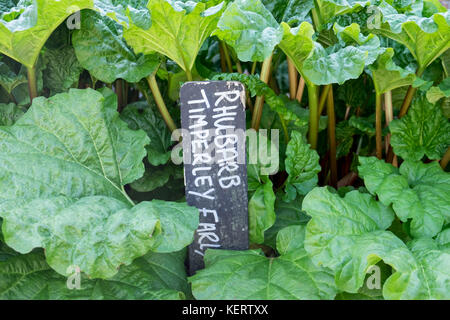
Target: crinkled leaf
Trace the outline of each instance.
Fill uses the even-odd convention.
[[[133,22],[129,27],[124,29],[124,36],[128,44],[138,53],[149,54],[156,51],[168,57],[179,65],[184,70],[192,70],[197,55],[203,43],[210,35],[216,27],[219,18],[222,11],[223,3],[212,7],[218,1],[212,0],[206,3],[198,2],[193,10],[189,14],[185,10],[177,11],[167,0],[153,0],[148,2],[148,8],[151,12],[153,20],[158,22],[151,25],[150,29],[144,29]]]
[[[94,0],[96,10],[98,10],[101,14],[109,17],[126,26],[128,26],[132,23],[144,29],[150,28],[152,22],[150,13],[146,6],[147,6],[148,0]]]
[[[429,103],[424,97],[418,97],[413,102],[407,114],[399,120],[395,120],[390,123],[389,128],[392,134],[391,139],[391,144],[396,154],[407,160],[421,160],[425,154],[430,159],[440,159],[450,145],[450,123],[442,114],[440,107],[436,104]]]
[[[14,124],[25,112],[26,111],[23,107],[17,106],[13,103],[8,103],[10,104],[0,104],[0,126],[10,126]]]
[[[388,299],[448,299],[450,291],[450,275],[448,271],[450,264],[450,255],[438,247],[432,239],[421,239],[410,244],[409,248],[398,238],[390,232],[385,230],[391,223],[393,219],[392,211],[373,199],[370,195],[352,191],[346,194],[345,198],[341,198],[336,194],[330,192],[325,188],[316,188],[305,197],[303,207],[312,218],[306,229],[305,247],[314,262],[319,265],[327,266],[334,271],[336,283],[339,289],[350,292],[356,293],[363,284],[366,273],[371,266],[382,260],[387,264],[393,267],[395,271],[386,281],[383,288],[383,296]]]
[[[92,278],[107,278],[113,276],[117,272],[116,268],[122,264],[128,265],[135,258],[143,255],[151,249],[157,246],[161,229],[159,220],[155,211],[159,210],[155,203],[142,203],[129,210],[128,204],[110,197],[97,196],[87,197],[77,200],[61,196],[44,199],[24,200],[16,202],[16,207],[9,206],[4,204],[1,208],[4,220],[2,228],[6,242],[16,250],[22,253],[30,252],[34,247],[42,247],[46,249],[46,258],[50,266],[62,275],[66,275],[69,266],[77,266]]]
[[[344,120],[340,122],[336,125],[336,143],[337,141],[336,158],[338,159],[348,154],[353,144],[353,137],[357,132],[354,127],[350,125],[349,121]]]
[[[19,17],[11,21],[5,22],[5,16],[0,21],[0,51],[29,68],[34,66],[41,50],[46,41],[61,22],[74,13],[82,9],[93,8],[93,0],[62,0],[58,1],[48,0],[36,0],[35,2],[26,4],[25,9]]]
[[[440,232],[436,237],[437,242],[442,246],[444,246],[450,249],[450,228],[447,228]]]
[[[36,24],[38,15],[37,10],[36,2],[29,0],[7,0],[2,2],[0,9],[0,23],[4,25],[6,28],[12,32],[18,31],[22,31],[32,27]]]
[[[353,24],[347,27],[343,28],[335,23],[334,30],[341,43],[324,49],[319,43],[315,43],[315,48],[312,54],[303,64],[303,73],[305,77],[315,84],[320,85],[332,83],[337,83],[341,84],[350,79],[355,79],[359,77],[365,67],[373,63],[376,59],[384,50],[380,46],[380,42],[378,38],[372,34],[366,37],[361,34],[359,25]]]
[[[351,116],[348,122],[349,126],[353,127],[366,134],[369,136],[375,136],[376,130],[374,126],[375,121],[375,117],[372,116],[368,117],[363,117]]]
[[[184,297],[184,292],[188,292],[183,256],[178,253],[166,254],[150,253],[134,261],[131,265],[122,267],[115,276],[109,280],[90,280],[81,273],[80,289],[68,289],[67,285],[68,279],[54,272],[46,263],[44,255],[40,252],[34,252],[26,255],[16,255],[0,262],[0,299],[15,299],[19,300],[40,299],[62,300],[71,299],[95,300],[104,299],[112,300],[119,299],[179,299]]]
[[[398,66],[393,62],[392,57],[394,56],[394,52],[392,48],[387,48],[385,52],[379,56],[375,63],[370,66],[369,68],[374,84],[375,89],[378,95],[386,92],[403,86],[412,85],[412,84],[416,78],[415,74],[415,70],[406,70]]]
[[[312,217],[306,228],[306,234],[305,247],[315,263],[336,270],[343,266],[344,261],[352,258],[350,249],[356,241],[353,236],[363,235],[368,236],[375,237],[380,234],[379,230],[385,230],[391,225],[394,215],[391,209],[378,202],[369,194],[363,194],[356,190],[348,192],[343,199],[336,193],[332,193],[325,187],[313,189],[303,200],[303,210]],[[361,285],[357,283],[363,281],[357,274],[354,280],[350,280],[355,282],[354,290],[357,290]]]
[[[382,260],[387,264],[393,267],[395,271],[386,281],[383,288],[383,296],[387,299],[448,299],[450,291],[450,275],[448,271],[450,264],[450,255],[437,246],[432,239],[421,239],[407,246],[391,232],[384,230],[391,224],[393,217],[392,211],[373,199],[370,195],[352,191],[342,198],[324,188],[316,188],[305,197],[303,207],[312,218],[307,227],[305,241],[305,247],[314,262],[319,265],[327,266],[334,271],[336,283],[340,290],[356,293],[363,284],[366,273],[371,266]]]
[[[317,13],[320,18],[319,22],[320,24],[318,27],[319,31],[325,28],[327,24],[331,22],[337,16],[351,13],[359,11],[363,7],[370,5],[371,1],[366,0],[361,1],[357,0],[316,0],[316,7]]]
[[[274,17],[279,23],[284,22],[288,23],[290,25],[299,24],[304,21],[310,22],[311,18],[309,16],[311,9],[314,8],[314,1],[310,0],[280,0],[276,1],[270,0],[262,0],[266,8],[271,12]]]
[[[229,5],[221,16],[214,34],[231,46],[236,51],[238,58],[242,61],[262,61],[270,56],[276,45],[281,41],[283,34],[281,27],[269,11],[265,7],[260,0],[236,0]]]
[[[354,24],[345,28],[335,25],[334,30],[342,42],[325,49],[320,43],[313,41],[312,37],[314,33],[313,27],[307,22],[303,22],[298,28],[291,28],[285,23],[281,24],[284,30],[284,36],[279,46],[294,63],[297,69],[307,81],[320,85],[334,83],[343,84],[346,80],[358,78],[366,65],[370,65],[382,51],[378,38],[372,35],[365,37],[360,34],[360,29],[358,25]]]
[[[32,253],[25,255],[19,255],[11,256],[6,260],[0,260],[0,300],[18,300],[24,299],[28,300],[37,299],[48,299],[48,293],[49,282],[56,276],[62,282],[64,282],[64,278],[55,273],[48,265],[41,253]]]
[[[2,188],[1,199],[7,199],[52,195],[72,195],[76,198],[91,195],[113,196],[127,202],[127,198],[121,186],[131,182],[143,175],[144,167],[140,160],[145,156],[144,146],[150,141],[143,131],[131,131],[115,111],[116,98],[114,94],[106,101],[102,94],[91,89],[85,90],[72,89],[67,93],[60,94],[48,99],[38,97],[27,113],[12,127],[1,128],[1,163],[4,167],[2,176],[4,185],[12,185],[7,189]],[[27,188],[26,192],[21,184],[12,182],[21,177]],[[53,164],[55,168],[49,168],[49,164]],[[81,170],[83,178],[76,170]],[[49,179],[53,182],[47,185]]]
[[[291,138],[287,146],[286,153],[285,168],[288,175],[285,191],[286,191],[285,200],[287,201],[291,201],[295,199],[298,193],[300,195],[305,195],[318,184],[318,173],[320,172],[321,168],[319,164],[319,156],[316,151],[310,148],[309,144],[306,143],[303,135],[295,131],[291,131]]]
[[[82,15],[81,29],[75,31],[72,38],[74,48],[78,59],[83,67],[89,71],[96,78],[107,83],[111,83],[120,78],[132,83],[135,83],[153,73],[159,65],[159,58],[155,55],[151,55],[135,54],[132,49],[128,46],[123,38],[123,27],[114,21],[97,13],[93,12],[85,11]]]
[[[13,89],[22,84],[28,83],[28,81],[24,74],[21,73],[17,74],[12,71],[6,63],[0,61],[0,86],[4,88],[7,92],[7,93],[12,94]]]
[[[63,92],[70,88],[78,85],[79,77],[83,69],[78,61],[73,48],[70,46],[64,46],[66,47],[55,49],[46,49],[42,55],[46,68],[43,72],[43,76],[44,86],[50,90],[50,94],[53,95],[57,93]],[[92,54],[92,47],[91,52]]]
[[[450,299],[450,255],[449,251],[431,239],[418,239],[408,244],[412,256],[407,256],[407,261],[399,262],[394,266],[397,272],[387,279],[383,288],[383,294],[386,299],[401,299],[405,300],[418,299],[439,299],[446,300]],[[399,254],[394,251],[393,254]]]
[[[316,46],[311,57],[304,62],[303,67],[303,73],[305,77],[315,84],[320,85],[335,83],[341,84],[350,79],[356,79],[363,71],[367,54],[352,46],[349,46],[339,50],[337,47],[331,47],[328,50],[323,48],[320,44],[316,43]]]
[[[266,258],[261,251],[254,250],[244,251],[208,250],[205,255],[205,268],[189,279],[192,284],[193,295],[198,299],[213,299],[236,300],[253,299],[257,300],[268,299],[333,299],[336,293],[333,277],[327,270],[314,265],[303,248],[302,241],[304,230],[304,226],[294,226],[283,229],[279,234],[277,241],[280,251],[284,253],[279,258]]]
[[[388,264],[387,266],[384,262],[380,262],[375,265],[371,266],[367,271],[363,286],[359,289],[357,293],[341,292],[336,295],[336,300],[383,300],[382,285],[386,280],[392,273],[392,269]]]
[[[152,108],[145,102],[139,102],[130,105],[125,108],[121,114],[121,119],[125,121],[131,129],[135,130],[142,129],[150,139],[150,143],[146,147],[150,164],[156,166],[165,164],[169,161],[171,154],[170,148],[172,144],[171,138],[171,134],[166,125],[163,119],[157,111]]]
[[[2,13],[10,11],[14,6],[15,8],[15,4],[13,0],[5,0],[1,3],[0,4],[0,12],[2,12]]]
[[[143,131],[133,131],[118,117],[116,96],[107,91],[102,94],[91,89],[83,90],[71,89],[68,93],[58,94],[49,99],[41,97],[35,99],[29,111],[12,126],[0,128],[0,164],[2,168],[0,176],[0,215],[4,218],[2,228],[6,243],[17,251],[25,253],[36,247],[45,247],[48,264],[63,275],[69,266],[79,266],[82,271],[93,277],[106,278],[114,275],[121,264],[128,264],[151,249],[160,251],[179,250],[191,242],[198,220],[198,212],[185,204],[157,201],[140,203],[136,208],[124,191],[123,186],[139,178],[144,170],[142,159],[146,153],[144,147],[149,140]]]
[[[414,57],[422,71],[450,47],[450,13],[448,10],[443,13],[439,12],[434,14],[430,17],[423,17],[413,14],[404,14],[400,13],[394,8],[384,1],[378,7],[382,14],[382,23],[379,29],[372,29],[373,32],[377,32],[406,46]]]
[[[344,101],[348,106],[353,107],[357,107],[361,106],[365,104],[368,98],[369,93],[367,89],[367,85],[361,77],[357,79],[352,79],[347,81],[342,85],[337,88],[337,99]]]
[[[393,204],[393,208],[396,214],[405,223],[408,219],[412,219],[410,226],[410,233],[415,237],[431,237],[435,235],[439,232],[446,221],[450,221],[450,174],[443,171],[437,162],[427,163],[405,161],[401,166],[399,170],[391,165],[372,157],[368,158],[360,157],[359,160],[361,164],[358,168],[360,176],[364,178],[365,184],[368,190],[379,197],[380,201],[386,205]]]
[[[385,49],[380,47],[381,44],[379,38],[373,34],[369,34],[368,36],[364,36],[361,32],[361,28],[358,24],[354,23],[348,26],[343,27],[336,23],[335,22],[333,29],[342,47],[349,46],[353,46],[357,47],[360,51],[367,51],[367,57],[365,61],[365,66],[371,65],[377,58],[380,54],[384,53]]]
[[[314,29],[312,25],[308,22],[304,22],[295,28],[291,28],[287,23],[281,23],[283,30],[283,36],[282,40],[279,44],[279,46],[283,51],[294,63],[298,71],[305,77],[303,70],[303,65],[305,61],[312,53],[315,47],[315,42],[311,39],[314,33]]]
[[[122,267],[116,275],[110,279],[106,280],[96,280],[94,281],[86,279],[81,281],[82,295],[78,297],[77,290],[68,290],[62,287],[60,292],[56,287],[51,287],[51,299],[91,299],[99,300],[100,299],[120,299],[173,300],[183,299],[189,291],[184,263],[185,254],[182,252],[170,253],[172,254],[149,253],[135,260],[131,265]]]

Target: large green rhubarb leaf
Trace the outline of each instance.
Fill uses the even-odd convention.
[[[441,230],[444,223],[450,221],[450,174],[443,171],[440,167],[438,163],[434,162],[428,164],[424,164],[420,162],[404,162],[399,169],[373,157],[368,158],[360,157],[359,160],[361,164],[358,168],[360,176],[364,178],[365,184],[368,190],[379,197],[380,201],[386,205],[392,204],[396,215],[404,222],[411,218],[410,231],[414,237],[430,237],[434,236]]]
[[[379,39],[375,35],[363,36],[360,32],[360,28],[356,23],[344,28],[336,24],[334,26],[334,30],[340,42],[325,49],[320,43],[313,41],[314,28],[307,22],[303,22],[298,28],[291,28],[286,23],[282,23],[284,34],[283,38],[279,46],[294,63],[297,69],[307,81],[317,85],[336,83],[343,84],[346,80],[358,78],[366,66],[371,65],[384,50],[380,45]]]
[[[135,54],[132,49],[128,46],[123,38],[123,27],[118,23],[97,13],[93,12],[85,11],[82,15],[81,29],[74,32],[72,39],[76,55],[82,66],[86,69],[96,78],[106,83],[110,83],[120,78],[133,83],[137,82],[153,73],[159,65],[159,58],[155,55],[151,55]]]
[[[169,1],[163,0],[153,0],[148,2],[148,8],[151,12],[153,20],[158,22],[153,23],[151,27],[146,29],[133,21],[129,27],[125,27],[124,32],[124,36],[128,44],[138,53],[148,54],[158,52],[168,57],[179,65],[184,71],[191,71],[194,65],[196,57],[204,41],[209,37],[216,27],[219,18],[222,11],[223,3],[213,6],[212,5],[217,4],[217,0],[211,0],[206,3],[202,2],[198,2],[190,12],[178,6],[173,6]]]
[[[185,295],[189,293],[186,273],[184,264],[185,256],[183,252],[170,253],[172,254],[149,253],[135,260],[131,265],[122,267],[116,275],[110,279],[106,280],[99,279],[93,280],[88,279],[83,275],[80,283],[81,289],[68,290],[66,281],[54,281],[49,284],[49,299],[56,300],[65,299],[114,300],[118,299],[122,300],[126,299],[161,300],[175,300],[184,299]]]
[[[336,283],[339,289],[355,294],[362,287],[366,274],[371,266],[382,260],[394,269],[394,273],[384,282],[383,293],[385,299],[448,299],[450,295],[450,253],[432,239],[422,239],[414,241],[407,246],[391,232],[385,230],[391,223],[393,219],[393,214],[391,210],[373,199],[370,195],[351,190],[343,199],[338,194],[332,193],[325,188],[316,188],[305,197],[302,208],[312,217],[306,228],[305,247],[315,263],[331,268],[334,272]]]
[[[64,278],[56,273],[48,266],[42,253],[32,253],[25,255],[10,255],[5,259],[0,260],[0,300],[19,300],[24,299],[28,300],[37,299],[48,299],[48,288],[49,284],[55,277],[64,283]],[[0,248],[0,254],[4,254],[3,248]]]
[[[240,60],[245,61],[262,61],[271,55],[276,45],[281,41],[283,34],[281,27],[269,11],[268,11],[260,0],[236,0],[228,6],[222,15],[217,26],[217,30],[213,33],[234,48]]]
[[[450,123],[447,118],[443,116],[441,109],[437,104],[429,103],[426,98],[422,96],[415,99],[407,115],[400,119],[392,121],[389,126],[390,132],[392,133],[391,142],[395,153],[405,159],[419,161],[425,155],[430,159],[440,159],[450,145]]]
[[[434,13],[430,18],[415,15],[411,13],[402,14],[386,2],[384,0],[378,7],[382,14],[382,23],[379,29],[372,29],[373,32],[377,32],[406,46],[414,57],[419,65],[419,71],[423,72],[428,65],[450,48],[450,11]]]
[[[343,261],[350,258],[351,254],[350,248],[357,242],[351,238],[353,234],[357,235],[364,234],[374,237],[381,235],[379,231],[387,229],[392,223],[394,215],[391,209],[376,201],[371,195],[361,193],[355,190],[347,193],[343,199],[336,193],[332,193],[326,187],[313,189],[304,199],[302,209],[312,218],[307,226],[307,233],[305,243],[306,250],[310,253],[313,260],[316,263],[335,270],[342,266]],[[364,277],[364,274],[360,279],[358,275],[352,280],[356,290],[360,288],[360,283]]]
[[[364,36],[361,32],[361,29],[359,25],[355,23],[345,27],[340,26],[339,24],[335,23],[333,29],[337,37],[339,43],[342,48],[349,46],[353,46],[362,51],[367,52],[367,56],[365,60],[365,66],[371,65],[377,58],[380,54],[384,53],[385,49],[380,47],[381,44],[379,38],[373,34],[369,34],[368,36]]]
[[[8,56],[30,68],[35,65],[43,45],[57,27],[68,17],[79,10],[89,8],[93,8],[93,0],[62,0],[58,1],[50,0],[38,0],[32,1],[27,0],[19,2],[19,7],[23,8],[19,10],[20,14],[11,15],[3,14],[0,20],[0,52]],[[18,7],[11,9],[14,11]]]
[[[439,299],[446,300],[450,299],[450,252],[448,248],[449,242],[440,244],[439,242],[432,239],[419,239],[407,244],[410,251],[410,255],[403,255],[407,260],[400,262],[398,261],[395,266],[396,271],[391,277],[387,279],[383,288],[383,296],[387,299],[401,299],[405,300],[418,299]],[[399,254],[394,251],[393,254]]]
[[[318,85],[322,85],[332,83],[337,83],[341,84],[350,79],[357,79],[363,71],[365,67],[371,65],[384,50],[380,45],[379,38],[371,34],[364,36],[360,33],[360,28],[358,24],[353,23],[345,28],[335,24],[333,29],[339,40],[339,43],[324,49],[319,43],[315,42],[315,48],[311,55],[303,64],[303,73],[308,80]]]
[[[305,226],[292,226],[279,231],[277,239],[277,247],[281,255],[276,258],[266,258],[259,250],[239,251],[217,250],[207,250],[205,257],[205,268],[189,279],[192,284],[193,295],[198,299],[215,299],[236,300],[253,299],[257,300],[268,299],[301,299],[305,300],[316,299],[333,299],[336,293],[334,281],[328,270],[314,265],[303,247],[304,232]]]
[[[14,126],[0,128],[0,215],[3,219],[2,229],[6,243],[19,252],[26,253],[37,247],[45,247],[47,260],[50,266],[63,275],[69,266],[77,266],[91,277],[106,278],[114,275],[121,264],[127,265],[150,250],[166,251],[177,251],[190,243],[198,222],[198,212],[185,204],[159,201],[143,202],[135,206],[124,191],[124,185],[141,177],[144,171],[142,160],[146,153],[145,146],[150,140],[143,131],[133,131],[118,117],[116,96],[109,91],[102,93],[89,89],[85,90],[71,89],[68,93],[58,94],[49,99],[41,97],[35,99],[29,111],[16,122]]]
[[[74,299],[93,300],[106,299],[111,300],[122,299],[177,299],[184,298],[185,293],[189,292],[184,265],[184,254],[180,253],[165,254],[151,253],[135,260],[131,265],[122,267],[116,275],[109,280],[90,280],[83,274],[77,274],[75,268],[67,279],[52,270],[46,262],[43,252],[35,252],[24,255],[13,255],[0,248],[0,253],[6,258],[0,261],[0,299],[28,300],[33,299],[46,300],[44,299],[59,300]],[[80,287],[76,288],[78,275]]]
[[[312,53],[315,47],[315,43],[312,38],[314,34],[314,29],[312,25],[307,22],[303,22],[299,26],[295,28],[291,28],[287,23],[281,23],[284,32],[282,40],[279,44],[279,46],[284,52],[294,63],[298,71],[304,76],[303,67],[305,61]]]

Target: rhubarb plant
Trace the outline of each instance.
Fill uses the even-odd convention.
[[[29,111],[12,126],[1,128],[2,188],[0,207],[3,234],[6,244],[21,253],[27,253],[38,247],[46,249],[46,258],[50,266],[64,276],[70,266],[77,266],[88,275],[94,278],[109,278],[118,272],[117,268],[122,264],[128,265],[136,258],[150,251],[176,252],[191,242],[198,220],[196,210],[183,204],[158,202],[142,202],[136,205],[127,195],[122,186],[141,177],[144,170],[142,159],[146,153],[145,146],[150,140],[143,131],[135,131],[128,129],[115,110],[117,103],[115,96],[107,90],[102,93],[93,90],[81,91],[73,89],[67,93],[56,95],[48,100],[42,97],[35,100]],[[187,231],[178,233],[181,227]]]

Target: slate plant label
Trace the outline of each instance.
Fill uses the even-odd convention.
[[[189,82],[183,85],[180,92],[183,145],[183,155],[185,175],[186,197],[187,203],[199,209],[200,221],[199,226],[195,234],[194,241],[189,248],[189,271],[192,275],[196,270],[203,268],[203,255],[208,248],[219,249],[244,250],[248,249],[248,210],[247,187],[247,172],[245,156],[245,88],[240,82],[232,81],[206,81],[204,82]]]

